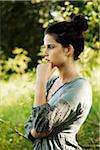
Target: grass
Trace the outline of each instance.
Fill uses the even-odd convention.
[[[24,126],[27,119],[31,111],[32,103],[33,105],[34,96],[35,78],[35,74],[31,73],[27,73],[22,76],[12,76],[9,81],[1,80],[0,83],[0,118],[6,121],[11,127],[15,128],[15,127],[21,132],[24,134]],[[86,121],[81,128],[77,136],[77,137],[79,144],[84,146],[89,145],[93,145],[93,149],[96,149],[96,145],[99,145],[99,140],[100,142],[99,135],[99,131],[98,133],[99,127],[99,115],[100,117],[99,110],[99,101],[100,93],[99,95],[98,88],[97,90],[93,84],[93,103],[91,111]],[[3,150],[27,150],[32,149],[32,143],[29,141],[20,136],[11,129],[6,125],[0,122],[0,149]]]
[[[0,93],[0,118],[6,121],[7,124],[14,128],[16,127],[18,130],[24,134],[24,126],[28,116],[31,110],[30,110],[33,103],[34,95],[34,77],[35,76],[31,77],[31,74],[25,74],[22,76],[12,76],[12,78],[8,81],[1,81],[2,89],[0,87],[1,92]],[[0,123],[0,149],[5,150],[27,150],[32,149],[32,144],[22,137],[18,135],[11,129],[9,127],[2,123]]]
[[[94,90],[93,93],[93,101],[91,110],[87,119],[85,122],[82,126],[78,134],[78,140],[80,145],[84,146],[88,145],[86,146],[90,145],[91,147],[91,144],[93,148],[96,149],[98,146],[100,149],[100,138],[99,140],[100,136],[99,130],[100,126],[99,128],[100,119],[99,117],[100,115],[100,109],[99,100],[100,96],[99,92]]]

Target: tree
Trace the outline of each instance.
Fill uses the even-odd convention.
[[[89,1],[90,0],[74,1],[73,0],[67,1],[54,1],[56,0],[51,1],[47,1],[35,0],[31,1],[33,2],[28,1],[18,2],[19,1],[1,2],[0,0],[1,16],[1,22],[0,26],[1,32],[1,41],[0,46],[1,50],[3,50],[7,58],[10,57],[14,57],[13,53],[12,55],[12,50],[16,47],[26,49],[29,53],[28,57],[29,56],[32,60],[29,66],[31,68],[35,66],[36,67],[38,62],[37,62],[39,58],[41,58],[38,54],[40,51],[40,47],[43,43],[43,33],[48,24],[51,23],[59,21],[71,19],[70,18],[71,13],[76,13],[74,14],[80,13],[84,14],[87,18],[89,23],[89,28],[86,34],[86,45],[94,50],[98,50],[100,46],[99,37],[99,0]]]

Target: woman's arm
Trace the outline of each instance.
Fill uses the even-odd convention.
[[[38,81],[40,80],[36,81],[35,95],[34,101],[34,105],[35,107],[43,104],[46,103],[46,81]]]
[[[40,64],[37,66],[36,75],[36,84],[35,93],[34,106],[38,106],[43,104],[46,103],[46,83],[48,79],[55,70],[55,68],[52,68],[52,64],[51,63],[47,63],[45,64]]]
[[[46,89],[46,85],[45,81],[37,81],[36,84],[36,89],[35,94],[34,105],[35,107],[40,105],[44,105],[42,104],[46,103],[46,93],[45,95]],[[48,130],[47,132],[47,130],[43,132],[36,132],[36,130],[34,129],[31,130],[31,134],[34,138],[38,138],[47,137],[51,132],[51,130]]]
[[[36,80],[35,95],[34,103],[34,107],[42,105],[46,103],[46,83],[48,79],[48,78],[53,72],[54,71],[51,65],[52,64],[42,64],[38,65],[37,69]],[[36,132],[36,130],[34,129],[31,130],[31,135],[35,138],[39,138],[48,136],[51,132],[51,130],[47,130],[43,132]]]

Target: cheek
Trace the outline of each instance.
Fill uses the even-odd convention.
[[[60,65],[64,63],[65,59],[64,55],[60,52],[58,53],[56,53],[52,55],[51,60],[54,64],[59,66]]]

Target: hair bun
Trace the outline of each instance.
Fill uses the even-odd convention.
[[[79,29],[82,33],[82,31],[86,31],[88,29],[88,25],[87,21],[83,15],[76,15],[73,14],[71,15],[72,21],[74,24],[76,29],[77,28],[78,31]]]

